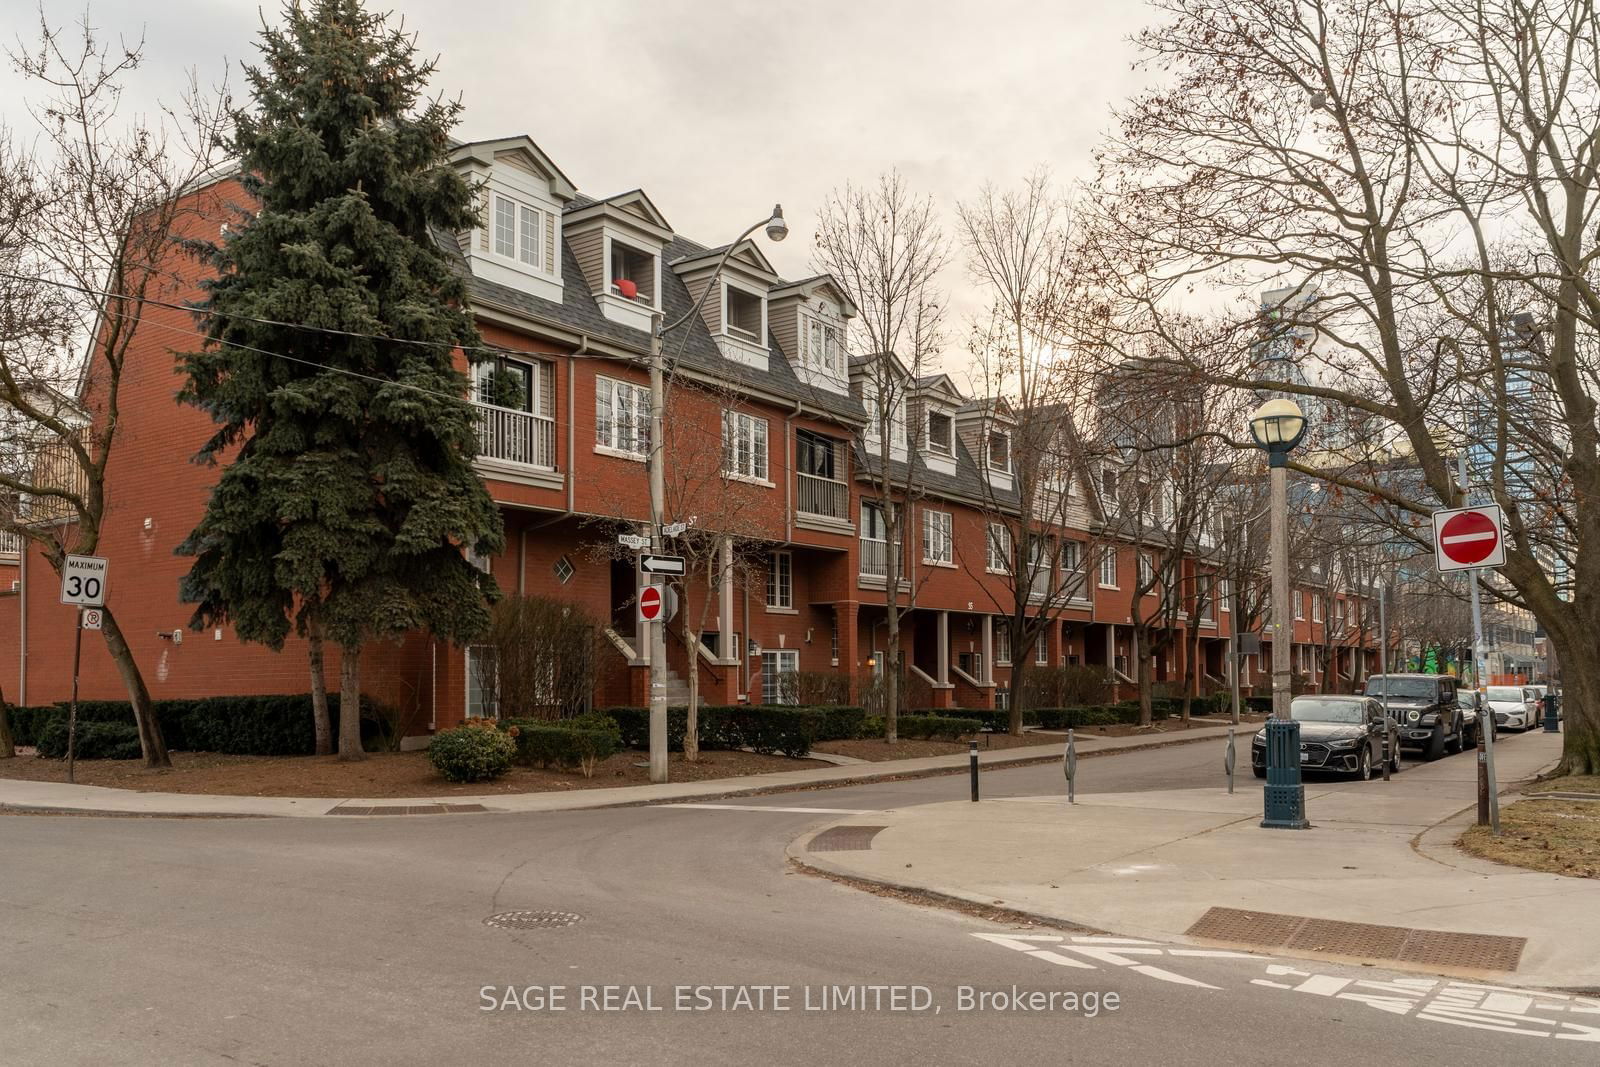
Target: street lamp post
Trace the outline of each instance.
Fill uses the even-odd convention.
[[[651,552],[659,554],[664,550],[662,528],[665,505],[664,442],[664,388],[665,372],[664,341],[666,334],[689,323],[699,314],[733,251],[758,229],[764,227],[770,240],[782,241],[789,231],[780,206],[776,204],[770,217],[750,226],[725,248],[693,309],[669,324],[663,325],[663,316],[658,312],[652,318],[649,353],[650,417],[650,445],[647,459],[649,478]],[[668,716],[666,690],[667,657],[666,648],[666,610],[648,623],[649,673],[649,773],[652,783],[668,782]],[[688,670],[698,670],[696,656],[691,650]],[[666,578],[651,574],[650,584],[665,584]],[[661,604],[669,603],[664,595]]]
[[[1264,790],[1264,828],[1308,829],[1300,767],[1299,724],[1291,718],[1290,654],[1292,638],[1287,545],[1288,537],[1287,456],[1303,437],[1307,421],[1294,401],[1279,397],[1264,402],[1250,417],[1250,432],[1256,444],[1268,453],[1270,474],[1271,552],[1273,627],[1272,660],[1273,719],[1266,726],[1267,783]]]

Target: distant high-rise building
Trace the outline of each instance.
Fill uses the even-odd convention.
[[[1315,381],[1307,372],[1307,365],[1315,366],[1315,354],[1320,332],[1316,326],[1314,309],[1319,297],[1315,286],[1307,284],[1266,290],[1261,295],[1258,339],[1252,346],[1252,359],[1255,375],[1259,381],[1309,386]],[[1260,391],[1263,397],[1282,395],[1292,399],[1300,408],[1307,420],[1308,447],[1315,449],[1336,449],[1342,447],[1348,439],[1338,406],[1318,397],[1284,390],[1267,388]]]

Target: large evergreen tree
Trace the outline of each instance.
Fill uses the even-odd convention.
[[[193,626],[230,621],[242,638],[280,647],[291,630],[312,638],[314,690],[319,688],[321,636],[341,646],[340,759],[362,759],[359,730],[360,654],[363,643],[421,628],[460,643],[487,631],[495,583],[463,557],[463,546],[487,553],[503,547],[501,517],[471,465],[476,446],[466,378],[454,365],[453,351],[479,344],[462,285],[434,238],[475,226],[475,190],[445,163],[449,132],[459,119],[459,103],[420,99],[435,64],[419,60],[414,41],[354,0],[320,0],[285,4],[282,27],[262,31],[260,65],[246,68],[252,102],[234,115],[233,149],[256,207],[203,252],[216,270],[200,310],[207,341],[202,351],[179,357],[187,379],[181,398],[209,412],[218,427],[196,461],[226,464],[200,523],[178,552],[195,557],[182,593],[197,605]]]

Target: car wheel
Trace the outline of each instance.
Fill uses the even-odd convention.
[[[1369,781],[1373,776],[1371,747],[1363,746],[1358,757],[1358,764],[1356,775],[1358,781]]]
[[[1265,767],[1253,766],[1252,769],[1254,777],[1260,779],[1264,779],[1266,776],[1266,772]]]
[[[1464,725],[1458,722],[1456,732],[1446,741],[1446,752],[1453,754],[1461,752],[1465,745],[1464,730]]]
[[[1445,737],[1442,726],[1436,726],[1425,752],[1425,758],[1430,761],[1438,760],[1443,756],[1445,749]]]
[[[1395,745],[1390,761],[1390,767],[1391,773],[1398,773],[1402,770],[1401,756],[1399,746]]]

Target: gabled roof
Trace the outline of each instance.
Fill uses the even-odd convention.
[[[562,201],[569,201],[577,195],[576,186],[526,134],[499,139],[459,143],[451,149],[450,158],[454,163],[470,158],[492,167],[498,156],[508,153],[516,153],[526,165],[550,180],[552,194]]]
[[[930,394],[937,395],[959,408],[966,400],[948,374],[941,373],[919,377],[915,383],[915,391],[919,394]]]
[[[642,190],[636,189],[600,200],[575,202],[563,213],[568,225],[577,224],[594,217],[606,216],[645,231],[663,242],[671,240],[673,236],[672,227],[665,217]]]
[[[763,276],[773,284],[781,281],[774,267],[752,239],[746,238],[739,243],[728,256],[728,265],[738,265],[746,272]],[[679,274],[693,273],[700,270],[713,268],[729,246],[725,244],[719,247],[690,252],[668,261]]]
[[[857,314],[858,308],[832,276],[828,274],[820,274],[795,281],[780,284],[769,293],[769,299],[779,299],[793,295],[797,295],[804,299],[826,293],[828,297],[840,305],[846,318],[853,317]]]

